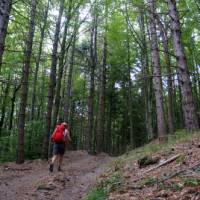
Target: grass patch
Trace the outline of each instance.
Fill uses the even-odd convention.
[[[199,132],[193,133],[194,134],[189,133],[184,130],[179,130],[173,135],[168,135],[167,140],[167,142],[163,144],[159,144],[154,142],[138,148],[129,152],[128,154],[125,154],[119,158],[122,161],[120,162],[128,163],[138,159],[142,157],[149,156],[156,153],[163,153],[169,151],[175,144],[186,141],[191,140],[191,137],[200,137]]]
[[[142,147],[138,148],[126,153],[110,163],[108,167],[113,169],[114,173],[111,177],[104,180],[99,183],[97,187],[92,190],[83,200],[104,200],[108,199],[108,197],[109,193],[123,189],[123,181],[121,173],[121,169],[125,166],[123,165],[128,165],[132,166],[133,162],[143,157],[147,156],[151,156],[151,155],[159,152],[160,153],[165,153],[165,154],[169,152],[169,156],[171,151],[171,150],[176,144],[189,141],[193,138],[198,139],[200,138],[200,132],[192,133],[194,134],[188,133],[184,130],[179,130],[173,135],[168,135],[167,140],[167,142],[163,144],[157,144],[159,143],[154,141]],[[152,186],[156,184],[162,189],[165,189],[180,190],[185,186],[193,186],[199,184],[199,181],[193,180],[184,180],[183,183],[174,183],[170,185],[166,185],[165,183],[157,182],[159,181],[155,178],[146,178],[142,184]],[[183,163],[185,160],[185,156],[181,156],[176,162],[179,163]]]
[[[144,185],[148,186],[152,186],[158,183],[158,179],[154,177],[150,177],[146,178],[144,181],[143,180],[141,184]]]
[[[104,188],[95,188],[82,200],[106,200],[108,196],[106,190],[105,192]]]
[[[88,195],[81,200],[107,200],[108,198],[109,193],[116,191],[119,191],[123,186],[123,181],[122,176],[120,172],[116,172],[110,177],[101,181],[97,186],[97,187],[90,191]]]
[[[187,178],[189,179],[184,179],[184,186],[193,187],[198,186],[200,184],[200,180],[196,178]]]

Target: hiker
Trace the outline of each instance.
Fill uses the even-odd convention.
[[[61,171],[61,167],[63,158],[63,156],[65,152],[66,147],[69,141],[71,141],[71,140],[68,128],[69,128],[67,123],[64,122],[59,125],[57,125],[51,137],[51,138],[53,142],[53,155],[49,169],[50,172],[53,172],[54,165],[56,160],[58,160],[58,171]]]

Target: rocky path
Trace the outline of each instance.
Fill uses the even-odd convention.
[[[0,199],[3,200],[47,200],[77,200],[82,198],[96,182],[98,178],[105,169],[105,165],[112,159],[104,154],[96,156],[92,156],[83,151],[74,151],[66,153],[64,160],[63,171],[58,173],[56,167],[53,173],[48,173],[48,163],[40,160],[34,161],[28,161],[21,165],[17,165],[14,163],[8,163],[0,165]]]

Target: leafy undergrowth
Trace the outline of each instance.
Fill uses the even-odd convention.
[[[85,200],[144,200],[162,200],[166,199],[171,200],[180,199],[178,200],[195,199],[200,199],[200,132],[190,134],[183,131],[179,131],[174,135],[168,137],[168,142],[160,145],[158,141],[154,141],[149,144],[130,152],[129,152],[112,162],[108,170],[103,174],[102,174],[99,182],[96,186],[84,199]],[[146,156],[155,157],[159,157],[160,159],[159,163],[151,165],[141,168],[138,164],[138,160]],[[172,157],[173,159],[169,162]]]

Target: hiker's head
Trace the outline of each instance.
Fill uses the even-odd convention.
[[[68,124],[65,122],[64,122],[61,124],[65,126],[65,128],[68,128]]]

